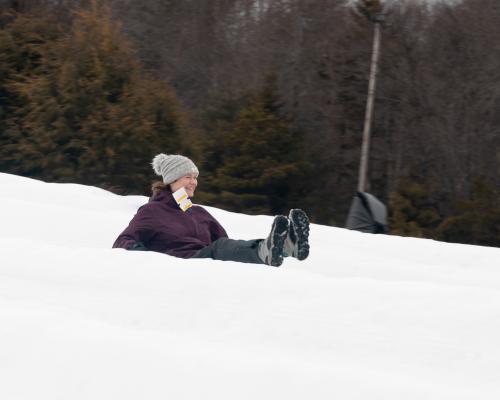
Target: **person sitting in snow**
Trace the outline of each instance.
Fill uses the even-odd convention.
[[[149,250],[183,258],[210,258],[218,260],[265,264],[277,267],[282,264],[284,256],[291,256],[301,260],[307,259],[309,252],[308,236],[309,232],[309,221],[305,212],[299,209],[292,209],[288,217],[281,215],[275,216],[269,235],[266,239],[244,240],[229,239],[225,230],[217,220],[201,206],[192,205],[191,200],[197,187],[198,169],[190,159],[181,155],[158,154],[152,161],[152,166],[156,174],[163,177],[163,181],[153,185],[153,194],[148,203],[140,207],[126,229],[121,233],[113,244],[113,248],[123,248],[129,250]]]

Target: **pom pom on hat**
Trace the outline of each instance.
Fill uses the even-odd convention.
[[[198,169],[194,163],[187,157],[180,155],[169,155],[161,153],[155,156],[152,161],[152,166],[155,173],[163,178],[163,183],[168,184],[174,182],[180,178],[189,174],[195,173],[199,173]]]
[[[167,161],[165,160],[169,157],[165,154],[162,153],[155,156],[152,161],[152,165],[153,169],[156,174],[161,176],[162,174],[162,168],[161,170],[162,165]]]

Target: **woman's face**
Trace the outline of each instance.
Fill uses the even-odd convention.
[[[183,187],[184,187],[189,197],[193,197],[198,183],[197,180],[198,174],[194,173],[183,176],[176,181],[170,184],[170,185],[172,192],[174,192]]]

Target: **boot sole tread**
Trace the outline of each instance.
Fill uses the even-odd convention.
[[[305,212],[298,209],[293,209],[290,214],[290,218],[294,227],[294,232],[296,236],[297,240],[297,246],[298,250],[297,259],[300,260],[304,260],[308,257],[310,248],[308,243],[309,229],[309,220]]]
[[[273,242],[273,246],[271,250],[271,265],[277,267],[281,266],[283,262],[283,249],[285,241],[288,231],[289,224],[288,219],[284,216],[280,216],[275,219],[273,230],[273,236],[272,240]]]

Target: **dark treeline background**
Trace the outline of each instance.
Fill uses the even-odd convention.
[[[315,222],[343,227],[356,186],[374,25],[342,0],[0,0],[0,171],[59,182],[77,182],[99,186],[120,193],[148,194],[153,175],[149,162],[159,152],[186,154],[194,159],[201,171],[197,202],[248,213],[283,214],[291,207],[303,207]],[[464,0],[452,3],[409,1],[386,2],[369,169],[370,191],[389,206],[391,233],[473,244],[500,246],[500,5],[497,0]]]

